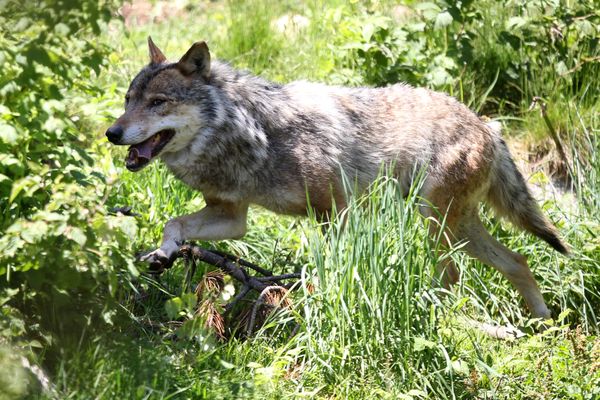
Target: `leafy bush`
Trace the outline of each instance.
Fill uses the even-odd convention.
[[[342,63],[342,68],[361,71],[359,80],[351,83],[381,86],[401,81],[417,85],[427,85],[439,88],[451,84],[458,71],[458,63],[444,51],[444,46],[438,45],[444,36],[439,32],[452,22],[452,16],[435,4],[431,3],[421,3],[416,6],[414,11],[409,11],[405,21],[400,22],[389,16],[369,12],[348,18],[345,14],[347,10],[342,9],[331,14],[332,26],[337,26],[341,32],[333,46],[337,57]]]
[[[599,88],[597,80],[588,79],[600,73],[600,29],[598,24],[600,17],[597,11],[597,4],[591,1],[574,2],[550,1],[531,2],[520,0],[503,1],[499,6],[483,9],[481,19],[473,19],[465,29],[468,33],[470,45],[472,49],[471,57],[462,59],[473,73],[491,82],[494,75],[498,76],[496,84],[491,94],[506,101],[519,105],[530,102],[533,96],[554,97],[558,92],[562,95],[582,97],[588,92],[596,92]]]
[[[540,2],[513,0],[485,3],[490,7],[484,7],[472,1],[451,2],[439,0],[432,2],[417,3],[400,19],[367,9],[359,15],[348,8],[341,8],[330,14],[331,25],[340,32],[332,46],[342,70],[340,81],[344,83],[364,84],[380,86],[400,81],[452,91],[460,85],[460,90],[468,89],[473,100],[490,94],[503,103],[519,105],[530,102],[533,95],[550,96],[559,91],[580,96],[599,89],[598,81],[588,79],[600,72],[600,39],[599,16],[592,1],[567,4],[558,1]],[[349,72],[359,71],[359,76]]]
[[[105,177],[94,169],[94,161],[86,149],[93,138],[84,132],[89,123],[74,103],[74,97],[94,98],[103,91],[94,84],[102,67],[109,48],[94,37],[100,33],[102,25],[111,17],[108,2],[98,0],[70,1],[56,1],[40,2],[2,2],[0,10],[0,65],[3,71],[0,80],[0,233],[0,277],[3,282],[0,291],[0,304],[4,304],[0,322],[3,336],[56,332],[66,334],[90,318],[99,307],[105,307],[105,298],[96,292],[107,286],[112,294],[117,288],[119,266],[128,266],[135,272],[130,260],[122,256],[122,249],[128,246],[129,238],[135,234],[136,226],[132,220],[108,215],[104,206],[109,190]],[[108,320],[115,312],[106,307],[104,317]]]

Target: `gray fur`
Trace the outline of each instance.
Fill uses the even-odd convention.
[[[324,216],[331,211],[333,199],[339,209],[347,204],[340,171],[348,175],[359,191],[364,190],[377,176],[383,164],[394,167],[394,172],[407,192],[414,168],[427,167],[426,180],[421,193],[433,206],[421,208],[426,216],[436,216],[433,207],[446,214],[451,240],[468,240],[467,251],[501,271],[519,290],[535,315],[547,317],[549,312],[523,258],[502,246],[482,230],[477,212],[479,203],[485,200],[513,222],[546,240],[560,251],[567,252],[553,226],[541,213],[514,164],[496,124],[487,125],[463,104],[444,94],[402,84],[381,88],[357,88],[335,87],[302,81],[281,85],[235,69],[225,63],[211,60],[204,42],[194,45],[178,63],[150,63],[133,80],[128,92],[130,98],[125,114],[114,124],[124,128],[124,136],[118,144],[139,144],[165,128],[177,132],[159,156],[178,178],[204,194],[208,206],[198,213],[170,220],[165,229],[162,247],[146,258],[152,263],[159,263],[171,257],[181,241],[191,239],[213,240],[241,236],[245,231],[248,204],[257,204],[279,213],[305,214],[308,206],[306,194],[319,214]],[[456,280],[458,275],[453,265],[447,264],[445,279]],[[156,96],[168,98],[166,103],[156,107],[149,105]],[[150,47],[151,59],[160,59],[160,49]]]

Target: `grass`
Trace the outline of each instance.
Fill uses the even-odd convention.
[[[543,334],[535,333],[535,326],[516,291],[496,272],[456,251],[445,252],[443,257],[453,257],[461,272],[461,281],[450,293],[439,288],[432,279],[438,244],[427,239],[427,223],[417,214],[417,189],[404,200],[392,180],[381,178],[366,195],[354,197],[346,213],[344,228],[339,218],[324,228],[312,218],[298,220],[251,208],[248,233],[243,240],[210,244],[277,270],[297,269],[303,273],[302,287],[293,297],[292,309],[273,315],[252,338],[219,342],[205,330],[187,339],[174,337],[175,329],[165,311],[165,301],[181,294],[184,269],[180,264],[164,274],[159,284],[142,276],[132,281],[124,275],[119,297],[121,313],[99,332],[91,325],[77,343],[61,349],[57,362],[47,364],[55,390],[40,397],[73,399],[286,398],[477,399],[600,398],[600,241],[597,211],[600,204],[599,103],[564,92],[550,108],[552,121],[561,121],[560,129],[572,153],[576,207],[567,208],[561,197],[544,199],[543,206],[573,249],[572,258],[561,257],[533,237],[519,232],[483,211],[490,231],[511,249],[526,254],[553,314],[559,316]],[[332,21],[339,21],[338,12],[360,17],[363,8],[334,1],[297,2],[227,2],[204,2],[187,10],[186,16],[127,29],[116,21],[102,36],[114,46],[109,68],[101,77],[106,93],[86,105],[88,114],[100,112],[93,147],[98,167],[113,183],[108,205],[132,205],[139,214],[135,248],[148,249],[159,243],[162,227],[169,218],[198,210],[204,204],[201,196],[182,185],[157,162],[136,175],[124,170],[122,150],[107,147],[101,134],[119,112],[130,77],[147,61],[145,38],[150,34],[170,59],[177,59],[194,40],[207,39],[214,56],[229,60],[234,65],[282,82],[301,79],[335,82],[336,55],[329,44],[341,42]],[[469,325],[469,320],[518,325],[529,333],[525,338],[506,342],[487,337]],[[545,128],[536,113],[526,114],[522,104],[519,115],[509,130],[538,132],[524,137],[534,141]],[[307,16],[311,24],[303,30],[277,33],[271,21],[288,12]],[[459,82],[469,102],[489,86],[475,90],[467,80]],[[386,13],[394,4],[373,2],[373,13]],[[0,365],[14,365],[14,361],[0,348]],[[538,182],[549,183],[543,171],[533,175]],[[300,330],[292,337],[290,321],[299,324]]]
[[[294,298],[294,311],[277,316],[251,339],[225,342],[170,340],[171,329],[149,330],[147,320],[165,324],[163,289],[146,286],[151,296],[136,313],[134,301],[123,304],[133,312],[130,320],[69,355],[57,373],[58,392],[73,398],[230,398],[294,398],[298,397],[379,398],[530,398],[539,392],[560,398],[590,395],[597,389],[600,347],[596,338],[597,321],[593,310],[598,308],[597,292],[592,286],[597,275],[580,281],[575,278],[586,271],[558,271],[562,264],[552,252],[527,237],[517,236],[511,245],[528,253],[551,304],[572,312],[543,334],[532,335],[514,342],[503,342],[489,338],[469,326],[466,319],[506,322],[526,326],[531,323],[514,290],[499,275],[456,254],[462,273],[461,284],[451,293],[441,294],[431,279],[436,244],[427,241],[426,228],[415,210],[416,194],[404,200],[393,181],[380,180],[366,196],[353,198],[344,225],[336,220],[324,232],[313,219],[296,228],[299,236],[280,246],[297,246],[295,261],[303,262],[304,290]],[[268,247],[253,247],[257,238],[272,243],[277,240],[277,231],[290,229],[284,223],[261,235],[262,225],[256,220],[248,239],[251,254],[261,254],[265,259]],[[175,295],[181,287],[182,267],[167,272],[162,286]],[[283,321],[292,318],[300,323],[301,331],[291,339]],[[577,294],[587,294],[589,303],[577,303]],[[590,274],[596,271],[598,261],[588,260]],[[585,257],[576,254],[579,266],[586,266]],[[506,234],[496,225],[498,235]]]

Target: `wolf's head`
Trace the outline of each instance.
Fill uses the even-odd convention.
[[[126,167],[132,171],[139,171],[152,160],[163,153],[176,152],[190,145],[193,138],[202,128],[210,124],[210,112],[214,112],[214,107],[209,86],[210,70],[210,54],[205,42],[196,42],[177,63],[168,63],[165,57],[149,36],[148,41],[150,57],[150,62],[132,81],[125,97],[125,111],[106,132],[109,141],[118,145],[130,145],[126,160]]]

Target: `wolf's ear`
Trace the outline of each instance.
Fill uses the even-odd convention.
[[[153,64],[160,64],[166,61],[166,58],[160,49],[155,45],[150,36],[148,38],[148,42],[150,58],[150,63]]]
[[[178,62],[178,66],[181,72],[185,75],[196,73],[207,79],[209,77],[210,69],[210,55],[208,47],[206,43],[203,41],[194,43],[190,49],[186,53]]]

